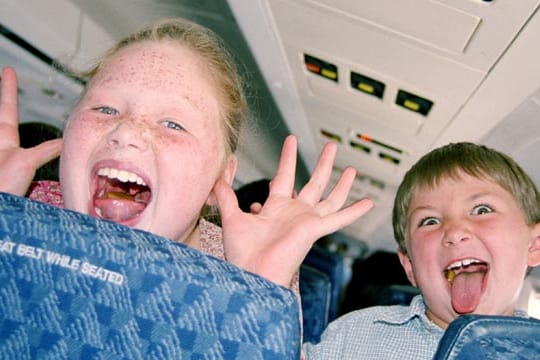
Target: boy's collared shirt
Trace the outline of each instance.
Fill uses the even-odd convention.
[[[444,331],[436,325],[427,317],[425,304],[421,295],[416,295],[409,306],[398,305],[390,306],[379,306],[358,310],[345,315],[330,324],[324,332],[320,343],[315,345],[308,343],[303,345],[303,353],[306,360],[323,360],[384,359],[398,359],[402,360],[411,359],[417,360],[426,359],[432,359]],[[522,312],[516,312],[515,316],[527,316]]]

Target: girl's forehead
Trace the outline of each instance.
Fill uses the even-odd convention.
[[[164,96],[175,97],[191,103],[193,107],[202,111],[208,111],[216,106],[217,98],[215,84],[208,72],[202,57],[187,47],[171,41],[144,41],[140,43],[129,45],[121,49],[106,59],[90,83],[88,88],[93,89],[107,88],[114,89],[118,87],[140,89],[146,92],[154,92]]]
[[[206,74],[202,58],[187,47],[170,41],[146,41],[129,45],[119,50],[106,59],[93,79],[102,83],[106,83],[114,80],[127,83],[138,82],[144,82],[147,86],[158,85],[162,86],[168,84],[174,86],[181,82],[193,81],[202,82],[211,80]]]

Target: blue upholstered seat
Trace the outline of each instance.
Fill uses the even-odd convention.
[[[322,247],[316,245],[311,248],[303,262],[303,264],[314,268],[328,276],[331,285],[330,302],[328,312],[328,321],[332,321],[338,317],[340,303],[343,291],[346,285],[346,265],[344,257],[341,255],[330,251]]]
[[[379,296],[379,300],[378,305],[409,305],[413,297],[420,294],[420,290],[416,287],[409,285],[394,284],[385,287],[381,289]]]
[[[329,312],[331,292],[331,282],[327,275],[310,266],[303,264],[300,269],[300,290],[303,320],[303,342],[319,343],[321,335],[329,321]]]
[[[490,359],[506,359],[521,360],[540,359],[540,320],[532,318],[497,316],[464,315],[453,321],[446,330],[439,344],[434,360],[467,360]]]
[[[227,263],[161,237],[19,197],[0,193],[0,357],[7,359],[285,359],[297,359],[300,346],[298,305],[294,293]]]

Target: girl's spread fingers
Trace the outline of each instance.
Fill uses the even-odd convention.
[[[62,139],[57,139],[49,140],[38,145],[25,151],[31,152],[31,157],[36,165],[36,169],[59,156],[61,151],[62,145]]]
[[[10,67],[5,67],[2,69],[1,88],[1,95],[0,108],[2,111],[2,118],[0,118],[0,122],[6,122],[11,121],[13,125],[17,125],[17,110],[18,104],[17,81],[16,75],[14,69]]]
[[[230,185],[224,180],[220,178],[216,183],[214,187],[214,193],[216,197],[217,207],[218,205],[219,212],[223,219],[233,214],[237,211],[239,211],[238,205],[238,201],[236,196]]]
[[[320,220],[319,237],[321,237],[339,230],[353,223],[370,210],[373,206],[373,202],[369,199],[363,199],[337,212],[333,212]]]
[[[289,135],[285,140],[282,149],[280,160],[275,178],[270,183],[270,194],[277,194],[287,196],[291,196],[294,190],[297,152],[297,140],[295,136]]]
[[[315,204],[320,200],[324,193],[333,169],[333,165],[337,150],[337,145],[334,143],[327,143],[322,150],[315,168],[309,181],[298,194],[300,198],[310,204]]]
[[[342,208],[346,201],[349,195],[352,186],[356,177],[356,171],[354,168],[348,167],[343,172],[340,178],[332,190],[329,194],[326,199],[322,200],[317,207],[319,212],[320,216],[325,216]]]
[[[10,67],[4,67],[2,70],[0,104],[0,132],[2,136],[0,140],[7,147],[19,147],[18,124],[18,105],[17,82],[16,74],[14,69]]]

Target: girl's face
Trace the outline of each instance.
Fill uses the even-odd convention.
[[[195,227],[202,207],[213,202],[212,190],[217,178],[224,177],[230,184],[237,168],[234,156],[226,156],[221,110],[213,83],[200,57],[185,47],[168,41],[154,42],[147,41],[128,46],[109,58],[88,85],[85,94],[71,115],[64,133],[64,143],[61,156],[60,177],[65,204],[67,208],[144,230],[197,247],[196,236],[190,237]]]
[[[427,314],[435,323],[444,328],[454,319],[464,313],[500,315],[512,315],[523,283],[527,267],[537,265],[540,260],[540,225],[528,226],[523,212],[511,194],[494,182],[479,179],[462,173],[459,179],[444,178],[435,187],[418,189],[411,199],[408,217],[407,244],[408,255],[400,254],[400,259],[411,282],[420,288],[428,309]]]

